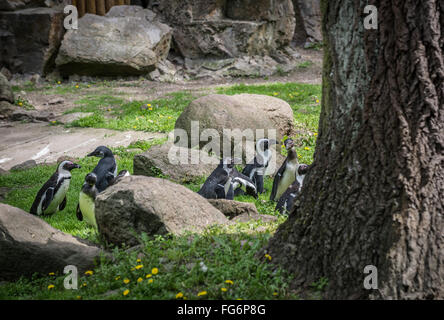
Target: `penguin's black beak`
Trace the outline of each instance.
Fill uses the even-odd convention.
[[[80,169],[81,167],[81,166],[75,163],[71,163],[73,164],[70,164],[68,169],[71,170],[76,169]]]

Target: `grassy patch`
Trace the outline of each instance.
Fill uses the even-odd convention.
[[[168,132],[174,129],[174,125],[176,120],[187,105],[193,100],[193,96],[186,92],[178,92],[170,94],[168,98],[141,101],[125,102],[121,99],[108,96],[103,96],[92,99],[85,98],[76,102],[81,106],[69,112],[75,112],[79,111],[86,112],[94,112],[94,115],[80,119],[71,123],[71,126],[84,127],[105,128],[117,130],[136,130],[152,132]]]
[[[279,269],[273,270],[267,262],[260,261],[254,256],[267,242],[276,229],[287,217],[274,211],[275,203],[268,201],[272,186],[272,177],[265,177],[266,192],[257,199],[247,196],[236,197],[237,201],[254,202],[260,213],[278,216],[277,222],[267,223],[259,221],[212,228],[202,235],[190,234],[179,236],[149,238],[141,236],[143,245],[136,251],[114,250],[114,262],[105,261],[93,271],[93,275],[81,275],[79,290],[64,290],[62,270],[54,270],[55,274],[41,278],[23,279],[16,282],[0,285],[0,299],[209,299],[294,299],[298,297],[287,288],[291,278]],[[111,93],[96,94],[92,93],[75,101],[78,106],[68,112],[94,112],[92,116],[74,122],[72,126],[104,128],[123,130],[142,130],[156,132],[171,132],[177,118],[183,110],[194,98],[189,92],[176,92],[167,97],[150,101],[137,101],[129,102]],[[239,85],[217,89],[218,93],[226,94],[251,93],[270,95],[287,101],[292,108],[297,132],[295,138],[300,161],[308,164],[312,162],[320,111],[321,86],[291,83],[285,84],[277,83],[269,85]],[[64,211],[43,219],[56,228],[68,233],[97,242],[98,238],[93,229],[76,219],[75,214],[79,194],[85,175],[93,169],[97,162],[98,158],[81,158],[78,162],[83,168],[74,171],[67,197],[68,203]],[[0,176],[0,186],[10,189],[4,202],[28,211],[38,190],[56,169],[56,165],[47,165]],[[113,148],[120,169],[125,169],[132,173],[134,152],[127,151],[133,149],[148,150],[153,144],[164,143],[163,139],[154,141],[138,141],[127,147]],[[71,93],[84,87],[58,83],[52,91]],[[205,178],[185,186],[194,191],[198,191]],[[115,87],[118,83],[104,81],[99,84],[104,87]],[[312,286],[320,290],[326,284],[323,279]]]

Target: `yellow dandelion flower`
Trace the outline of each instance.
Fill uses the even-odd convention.
[[[225,283],[232,285],[233,285],[233,281],[231,280],[226,280]]]
[[[120,276],[117,276],[115,279],[116,281],[120,279]]]
[[[93,271],[89,270],[85,272],[85,275],[91,275],[89,276],[93,275]]]
[[[87,87],[90,88],[92,86],[88,84]]]
[[[321,102],[317,99],[316,102],[317,103]]]
[[[127,284],[131,281],[129,279],[125,279],[122,281],[126,284]]]
[[[138,283],[142,282],[143,280],[140,276],[137,280]]]
[[[50,276],[54,276],[56,274],[54,272],[50,272],[49,275]]]
[[[224,287],[222,288],[221,289],[222,292],[226,292],[228,289]]]
[[[315,131],[314,136],[317,136],[319,134],[316,132]]]
[[[242,298],[238,298],[235,300],[244,300]]]
[[[21,102],[18,103],[19,106],[23,106],[23,103]]]
[[[309,150],[311,149],[308,147],[303,148],[308,151]]]
[[[75,88],[79,88],[79,85],[76,85]]]
[[[152,111],[153,109],[151,106],[148,110]]]
[[[51,284],[49,285],[48,286],[48,290],[53,289],[55,286]]]
[[[207,291],[203,291],[199,292],[197,296],[202,296],[207,295]]]
[[[147,104],[148,107],[151,107],[151,104]]]
[[[279,294],[277,292],[273,292],[273,296],[277,296]]]
[[[152,276],[152,274],[148,274],[147,273],[146,278],[151,278]]]
[[[123,293],[124,296],[127,296],[130,292],[130,290],[126,289]]]
[[[180,293],[176,294],[176,299],[184,298],[182,297],[184,296],[182,292],[178,292]]]
[[[153,268],[151,273],[154,275],[155,275],[159,272],[158,268]]]
[[[57,81],[57,85],[58,83],[60,86],[61,82],[62,81]]]
[[[80,296],[75,297],[78,299],[76,300],[81,300],[83,298]]]
[[[141,261],[141,259],[139,258],[135,261],[138,263],[142,262]]]
[[[136,127],[138,126],[133,126],[134,129],[138,128]],[[131,271],[134,271],[134,268],[132,268]]]
[[[110,108],[107,109],[110,113],[111,109]]]
[[[83,285],[81,286],[86,287],[87,285],[87,283],[83,283]]]
[[[149,279],[148,282],[149,284],[153,283],[153,279]]]
[[[269,260],[270,262],[272,260],[271,256],[269,254],[265,254],[265,258]]]
[[[138,270],[144,267],[143,266],[142,264],[139,265],[138,265],[134,268],[137,270]]]
[[[170,116],[168,116],[168,119],[172,119],[172,117]]]

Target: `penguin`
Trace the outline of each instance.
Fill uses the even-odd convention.
[[[117,176],[117,164],[115,160],[114,156],[111,150],[104,146],[98,146],[94,151],[87,155],[89,157],[95,156],[101,158],[97,165],[92,172],[96,175],[97,179],[96,186],[99,192],[104,191],[109,185],[109,181]]]
[[[284,162],[278,171],[274,178],[272,190],[270,197],[270,201],[278,201],[281,196],[287,189],[295,180],[297,171],[300,165],[299,164],[297,154],[294,148],[294,141],[291,139],[287,139],[284,143],[286,148],[288,151],[288,155]]]
[[[256,187],[257,193],[261,193],[261,194],[265,192],[264,185],[264,176],[267,168],[270,162],[272,154],[270,147],[279,143],[273,139],[259,139],[256,144],[256,155],[253,160],[253,163],[247,164],[245,168],[243,169],[242,174],[248,177],[252,180]],[[239,195],[243,193],[241,189],[235,187],[235,195]]]
[[[294,181],[282,195],[279,199],[275,209],[281,213],[290,213],[293,209],[296,197],[299,193],[302,187],[305,176],[309,169],[309,165],[301,164],[296,172],[296,176]]]
[[[243,185],[250,189],[253,194],[257,197],[256,187],[251,179],[244,175],[238,172],[234,166],[234,160],[230,158],[224,158],[207,179],[201,188],[197,193],[205,198],[210,199],[223,199],[234,200],[234,190],[233,185]]]
[[[121,170],[117,175],[116,177],[111,176],[113,175],[108,175],[107,177],[108,183],[108,187],[113,185],[119,182],[123,177],[130,176],[130,173],[126,170]]]
[[[81,168],[81,166],[70,161],[62,161],[59,165],[56,171],[38,192],[30,210],[30,213],[36,215],[50,215],[63,210],[66,206],[67,201],[66,196],[70,185],[71,175],[71,170]]]
[[[86,175],[84,185],[83,183],[82,189],[79,195],[79,201],[76,212],[77,220],[82,221],[85,219],[86,222],[97,230],[97,225],[95,217],[95,200],[99,192],[96,186],[97,179],[97,175],[93,172]],[[107,177],[109,186],[113,185],[117,183],[124,177],[130,175],[127,170],[123,170],[115,177],[111,178],[111,176]]]
[[[77,219],[82,222],[85,219],[86,222],[97,230],[97,227],[95,215],[95,200],[99,192],[96,186],[97,178],[97,174],[93,173],[88,173],[85,177],[85,181],[80,192],[79,197],[79,202],[77,206],[76,213]]]

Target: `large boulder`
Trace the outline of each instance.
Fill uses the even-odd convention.
[[[219,135],[220,139],[213,139],[214,143],[220,142],[219,149],[227,151],[233,149],[243,137],[248,141],[252,141],[263,136],[280,140],[286,135],[291,136],[294,129],[294,122],[292,109],[288,103],[280,99],[264,95],[250,94],[240,94],[231,96],[218,94],[213,94],[199,98],[191,103],[178,118],[175,125],[175,135],[178,136],[180,131],[184,130],[187,134],[189,147],[195,147],[198,143],[201,149],[209,142],[193,139],[192,130],[193,123],[197,125],[193,132],[197,131],[201,134],[205,129],[212,129]],[[231,147],[228,149],[224,141],[231,142]],[[252,133],[252,136],[243,135],[247,132]],[[273,138],[273,132],[269,130],[275,130],[276,135]],[[183,140],[180,145],[182,146]]]
[[[164,21],[174,28],[173,37],[178,50],[184,57],[191,58],[215,57],[220,58],[235,57],[258,54],[262,55],[272,52],[281,47],[289,44],[294,32],[295,21],[293,7],[291,0],[169,0],[160,1],[156,8]]]
[[[296,16],[296,25],[295,29],[294,38],[296,44],[302,44],[307,41],[312,42],[322,42],[321,11],[320,4],[320,0],[292,0]]]
[[[65,30],[63,26],[64,14],[62,8],[31,8],[21,10],[5,12],[0,10],[0,65],[4,65],[13,73],[32,73],[45,74],[51,71],[54,66],[55,57]]]
[[[66,265],[75,265],[81,273],[94,267],[98,260],[102,252],[99,248],[85,241],[68,234],[66,234],[52,227],[43,220],[20,209],[4,204],[0,204],[0,281],[9,281],[18,279],[22,276],[29,277],[36,273],[43,275],[47,275],[51,272],[55,272],[62,273]]]
[[[219,162],[219,159],[201,150],[176,147],[171,141],[164,144],[153,146],[146,153],[137,154],[134,158],[134,175],[154,176],[155,177],[160,175],[179,183],[187,183],[196,181],[203,177],[208,177],[217,166]],[[184,155],[183,159],[180,155]]]
[[[185,187],[164,179],[141,176],[124,177],[119,183],[108,188],[96,198],[96,218],[99,232],[105,241],[119,246],[126,245],[133,246],[139,243],[138,236],[145,232],[148,236],[172,234],[179,235],[186,231],[201,232],[211,225],[227,223],[227,218],[204,198]]]
[[[62,74],[97,75],[131,75],[146,74],[154,70],[159,62],[166,58],[169,51],[171,38],[171,28],[157,21],[152,11],[136,6],[115,6],[110,9],[106,16],[87,14],[78,20],[78,30],[70,30],[66,33],[56,60],[56,64]]]

